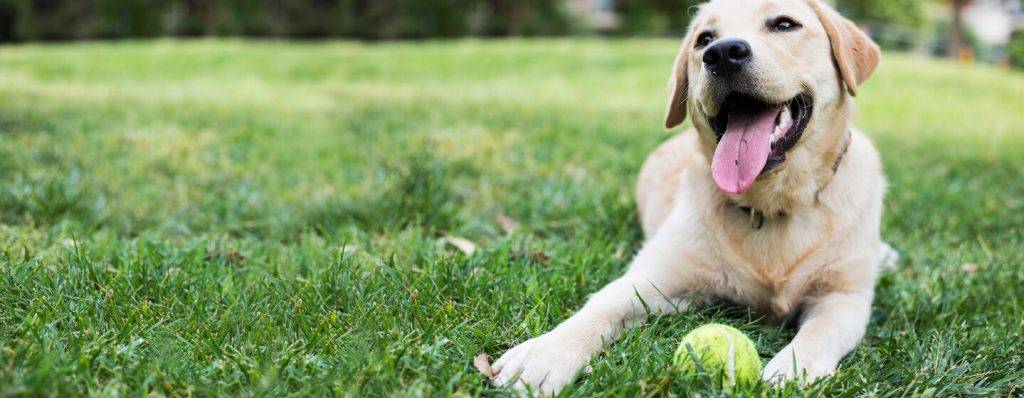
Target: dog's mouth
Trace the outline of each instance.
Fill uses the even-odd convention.
[[[810,95],[802,94],[782,103],[772,103],[744,94],[734,92],[726,97],[720,108],[718,115],[709,118],[710,125],[714,128],[718,141],[712,164],[712,173],[717,186],[726,194],[739,195],[750,189],[757,179],[785,162],[788,152],[797,144],[808,125],[813,111],[813,99]]]

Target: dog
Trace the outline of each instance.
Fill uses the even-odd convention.
[[[690,115],[694,128],[662,145],[646,161],[639,176],[637,202],[646,240],[624,275],[594,294],[579,311],[551,331],[509,349],[491,366],[493,383],[545,394],[556,394],[573,381],[596,353],[621,336],[624,330],[652,315],[681,313],[710,299],[726,299],[799,326],[795,337],[764,368],[762,377],[772,385],[792,381],[804,383],[828,376],[865,335],[881,260],[888,247],[879,238],[886,182],[877,150],[866,136],[852,126],[853,98],[880,62],[880,48],[853,23],[819,0],[715,0],[700,6],[679,51],[670,80],[670,96],[665,127],[676,128]]]

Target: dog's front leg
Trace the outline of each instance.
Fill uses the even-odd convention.
[[[869,320],[873,293],[871,289],[854,292],[829,293],[808,303],[797,334],[792,342],[780,351],[766,366],[763,372],[763,379],[774,384],[789,381],[810,382],[829,375],[835,370],[840,360],[848,353],[853,350],[863,337]]]
[[[682,310],[686,303],[680,296],[688,289],[692,276],[683,264],[685,256],[670,236],[653,238],[637,255],[626,274],[592,296],[581,310],[548,333],[520,344],[506,352],[492,367],[495,385],[513,384],[516,389],[523,390],[530,389],[541,394],[556,394],[575,379],[578,374],[604,345],[618,339],[624,329],[646,317],[649,313],[664,314]]]

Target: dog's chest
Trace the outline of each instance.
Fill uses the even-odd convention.
[[[828,217],[821,217],[812,211],[766,221],[760,225],[749,223],[730,223],[722,228],[721,232],[725,239],[716,239],[722,263],[721,271],[724,283],[731,292],[726,292],[750,305],[770,311],[781,317],[793,311],[803,296],[821,274],[822,269],[828,261],[824,256],[827,247],[835,240],[833,228]]]

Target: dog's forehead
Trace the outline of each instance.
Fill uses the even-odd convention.
[[[782,15],[795,18],[813,18],[815,14],[808,2],[817,0],[713,0],[701,7],[701,13],[705,24],[725,29],[756,26],[760,26],[764,19]]]

